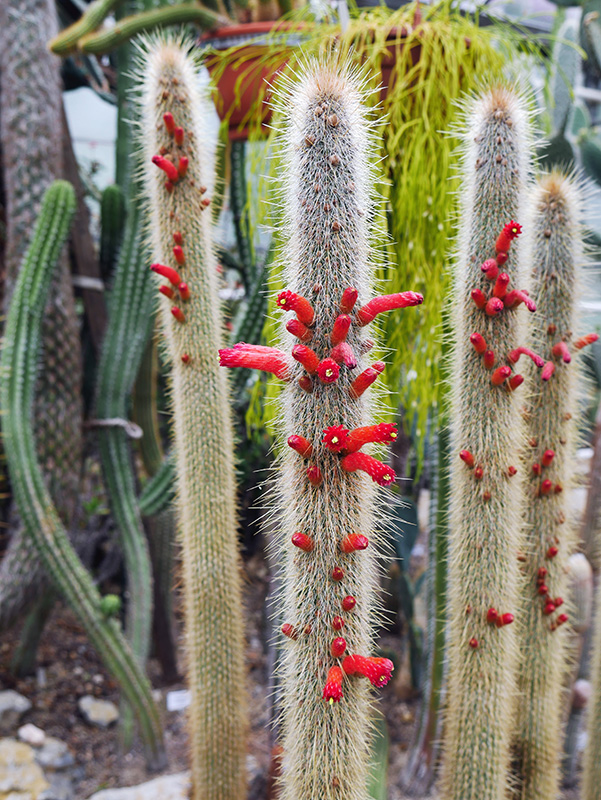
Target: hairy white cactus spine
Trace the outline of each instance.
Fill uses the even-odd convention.
[[[526,481],[525,526],[522,567],[526,578],[520,605],[520,695],[518,737],[522,800],[553,800],[558,796],[563,737],[561,732],[570,641],[564,599],[568,594],[568,561],[576,545],[576,533],[565,513],[566,495],[574,469],[576,434],[578,370],[569,351],[575,352],[574,339],[579,291],[579,272],[583,264],[582,229],[582,198],[576,179],[555,171],[539,178],[530,195],[528,224],[531,274],[531,296],[537,307],[530,320],[529,339],[534,350],[555,367],[551,378],[544,382],[534,364],[528,366],[524,403],[527,443],[522,463]]]
[[[144,49],[139,67],[142,86],[141,111],[145,188],[148,198],[150,245],[160,283],[160,317],[172,362],[171,381],[178,488],[178,515],[182,552],[188,681],[192,697],[189,715],[194,800],[240,800],[245,796],[246,710],[241,595],[236,529],[232,420],[225,373],[218,368],[217,351],[221,343],[222,316],[218,294],[217,262],[212,248],[209,202],[206,196],[207,168],[196,62],[188,53],[192,43],[160,38],[150,41]]]
[[[520,288],[526,271],[520,242],[511,243],[521,230],[517,221],[523,216],[524,189],[530,168],[531,136],[527,103],[518,91],[497,87],[469,100],[461,133],[464,143],[461,171],[464,183],[460,196],[459,239],[452,298],[456,345],[451,368],[452,392],[452,449],[449,580],[449,683],[442,793],[446,800],[500,800],[505,797],[517,667],[516,630],[512,623],[518,604],[520,530],[523,507],[522,474],[517,461],[524,434],[518,385],[523,378],[512,373],[514,361],[510,355],[521,345],[526,312],[520,304],[532,305]]]

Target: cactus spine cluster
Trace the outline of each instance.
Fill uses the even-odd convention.
[[[566,493],[574,465],[578,374],[571,355],[583,344],[572,337],[576,322],[578,291],[578,272],[582,265],[581,198],[575,180],[557,171],[540,177],[529,198],[528,237],[532,270],[530,294],[537,308],[531,319],[530,338],[533,349],[547,362],[547,373],[554,367],[551,380],[542,381],[535,365],[529,366],[523,401],[527,439],[522,463],[525,476],[525,538],[522,549],[521,566],[526,578],[519,613],[520,655],[518,732],[517,737],[521,779],[521,797],[527,800],[556,797],[559,792],[562,743],[562,713],[570,643],[565,600],[568,594],[568,560],[576,545],[575,531],[566,514]]]
[[[468,101],[462,134],[464,145],[461,169],[464,185],[460,196],[459,237],[452,299],[456,339],[450,374],[452,385],[450,553],[449,562],[449,677],[442,793],[447,800],[500,800],[505,796],[517,665],[517,637],[512,622],[518,606],[519,565],[517,559],[523,510],[522,471],[517,463],[517,449],[524,435],[518,392],[522,377],[511,372],[521,353],[524,308],[534,306],[521,287],[526,272],[519,241],[512,243],[520,231],[525,185],[530,168],[531,138],[526,100],[516,91],[493,87]]]
[[[203,148],[204,134],[200,116],[203,100],[198,91],[196,66],[185,45],[174,39],[158,39],[147,42],[140,60],[141,103],[140,124],[143,144],[144,185],[148,200],[150,249],[157,275],[162,329],[172,363],[171,380],[178,493],[178,521],[182,552],[188,681],[192,696],[189,718],[193,788],[195,800],[240,800],[245,791],[246,711],[240,576],[237,550],[232,425],[226,375],[218,366],[216,355],[221,343],[222,322],[218,294],[217,265],[211,242],[211,218],[205,185],[207,164]]]
[[[387,487],[396,479],[391,469],[361,449],[366,445],[391,442],[396,436],[395,425],[374,425],[368,388],[385,366],[381,361],[369,366],[368,353],[373,344],[366,326],[381,312],[421,303],[421,295],[409,292],[371,299],[373,272],[369,242],[373,210],[372,138],[359,82],[349,69],[313,63],[280,91],[279,103],[283,116],[281,145],[286,236],[285,273],[289,289],[278,295],[277,306],[288,314],[281,335],[282,350],[241,343],[220,352],[223,366],[266,369],[284,380],[281,427],[287,445],[280,459],[275,508],[283,573],[283,634],[288,638],[282,664],[283,800],[366,800],[370,722],[368,680],[375,686],[383,686],[391,677],[392,661],[371,657],[377,586],[374,481]]]

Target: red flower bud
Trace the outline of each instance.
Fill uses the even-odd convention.
[[[187,353],[183,353],[181,356],[181,360],[184,364],[188,364],[190,361],[190,355]]]
[[[331,576],[333,580],[338,582],[342,580],[344,576],[344,572],[342,568],[338,566],[337,566],[333,568]]]
[[[314,322],[315,313],[311,304],[306,298],[291,291],[282,291],[277,298],[277,305],[284,310],[291,310],[295,312],[298,319],[306,325],[310,325]]]
[[[556,622],[557,626],[561,625],[568,621],[568,615],[564,613],[558,615]]]
[[[473,649],[477,649],[479,645],[478,640],[474,637],[472,638],[471,638],[469,642],[469,646]]]
[[[481,334],[477,333],[472,333],[470,337],[470,341],[478,355],[482,355],[486,350],[487,346],[485,341]]]
[[[553,485],[551,480],[547,479],[546,479],[542,481],[540,489],[541,494],[546,495],[550,493],[552,489]]]
[[[305,552],[311,552],[314,548],[314,543],[311,537],[301,532],[295,532],[291,538],[292,544]]]
[[[183,127],[179,126],[174,128],[174,137],[177,145],[179,146],[183,145],[184,137],[184,131]]]
[[[287,444],[304,458],[310,458],[313,451],[312,445],[306,438],[299,435],[292,435],[288,437]]]
[[[189,159],[184,156],[179,158],[178,166],[178,170],[179,176],[183,178],[186,174],[188,170],[189,163]]]
[[[504,307],[504,303],[500,298],[496,297],[491,297],[487,302],[485,306],[485,313],[489,316],[496,316],[502,312]]]
[[[494,365],[495,361],[495,356],[493,350],[487,350],[484,354],[483,358],[483,362],[486,369],[492,369]]]
[[[459,456],[470,469],[474,467],[474,456],[470,451],[466,450],[461,450]]]
[[[546,584],[543,583],[539,585],[538,590],[538,594],[542,596],[548,594],[548,588]]]
[[[556,608],[561,607],[559,606],[563,605],[564,601],[562,597],[556,597],[553,602]]]
[[[390,680],[394,667],[393,662],[388,659],[372,657],[365,657],[355,654],[345,657],[342,666],[343,671],[348,675],[358,674],[368,678],[372,684],[377,687],[385,685]]]
[[[493,290],[493,296],[498,298],[503,299],[507,293],[507,288],[509,284],[510,280],[508,273],[500,273],[497,278]]]
[[[312,485],[317,487],[322,483],[323,477],[320,469],[317,465],[313,465],[307,468],[306,473],[309,480]]]
[[[340,616],[335,616],[333,619],[332,624],[334,629],[339,631],[340,629],[341,631],[344,626],[344,619]]]
[[[494,280],[498,276],[499,272],[499,268],[496,260],[491,258],[484,261],[481,265],[481,270],[486,276],[489,280]]]
[[[182,281],[181,278],[176,270],[168,266],[156,263],[151,265],[150,269],[162,277],[166,278],[173,286],[178,287]]]
[[[508,293],[504,299],[505,306],[508,308],[513,308],[523,302],[526,306],[529,312],[534,312],[536,309],[536,305],[527,294],[525,291],[519,290],[513,290]]]
[[[568,348],[566,342],[561,341],[552,346],[552,355],[556,358],[562,358],[564,363],[571,363],[571,356]]]
[[[487,614],[486,618],[487,622],[491,624],[495,623],[498,617],[498,613],[496,609],[492,608],[488,608]]]
[[[543,612],[545,615],[549,615],[553,613],[555,610],[555,605],[550,601],[549,600],[544,607]]]
[[[546,576],[548,574],[548,570],[544,567],[540,567],[538,570],[537,574],[537,578],[543,580]]]
[[[168,112],[163,115],[163,120],[168,133],[173,134],[175,128],[175,124],[173,116],[171,112]]]
[[[521,355],[525,355],[532,359],[536,366],[540,368],[544,367],[544,360],[530,349],[526,347],[518,347],[509,353],[508,360],[515,364],[519,359]]]
[[[355,608],[356,604],[356,598],[350,595],[343,598],[342,603],[342,607],[344,611],[349,612]]]
[[[169,286],[165,285],[161,285],[159,289],[159,292],[163,294],[165,296],[170,299],[174,298],[175,294],[174,290]]]
[[[593,343],[599,339],[599,335],[595,333],[591,333],[580,338],[574,342],[574,347],[578,350]]]
[[[554,558],[558,553],[558,547],[554,545],[547,550],[546,556],[549,560],[550,559]]]
[[[335,346],[346,340],[347,335],[351,324],[351,319],[349,315],[345,314],[341,314],[337,318],[334,324],[330,339],[332,346]]]
[[[534,463],[532,466],[532,470],[534,475],[538,475],[537,476],[541,474],[541,465],[538,463]]]
[[[176,261],[179,265],[185,264],[185,255],[182,247],[176,244],[173,248],[173,254]]]
[[[508,366],[501,366],[494,371],[491,377],[491,382],[494,386],[498,386],[502,384],[511,374],[511,368]]]
[[[484,474],[482,466],[479,466],[474,469],[474,477],[476,480],[480,480],[483,478],[483,474]]]
[[[287,637],[295,641],[298,637],[298,633],[295,627],[292,624],[284,623],[281,628],[282,633]]]
[[[301,344],[297,344],[292,349],[292,355],[305,369],[310,374],[315,374],[319,364],[319,359],[316,353],[310,348]]]
[[[512,220],[510,223],[506,224],[499,235],[495,244],[496,253],[504,252],[505,253],[509,250],[511,243],[522,231],[522,226]]]
[[[322,698],[332,703],[342,701],[344,695],[343,694],[341,686],[342,685],[343,673],[340,667],[334,666],[328,672],[327,680],[323,691]]]
[[[380,361],[367,368],[354,380],[349,388],[349,393],[352,399],[356,399],[360,397],[378,377],[385,368],[385,363]]]
[[[548,467],[552,462],[556,453],[551,449],[549,449],[544,452],[541,461],[543,467]]]
[[[350,314],[354,307],[358,296],[358,291],[354,288],[350,287],[344,290],[340,304],[340,309],[343,314]]]
[[[179,283],[178,289],[181,299],[185,301],[189,301],[191,294],[188,286],[185,282]]]
[[[514,476],[517,472],[517,468],[514,466],[509,466],[507,472],[508,470],[508,474],[510,477]]]
[[[471,297],[478,309],[483,309],[487,303],[486,296],[482,290],[476,288],[471,291]]]
[[[334,658],[339,658],[343,656],[347,646],[346,640],[342,637],[336,637],[332,642],[331,649],[331,653]]]
[[[514,620],[514,615],[510,613],[504,613],[501,618],[503,626],[511,624]]]
[[[354,369],[357,365],[357,361],[349,344],[345,342],[342,342],[331,350],[330,356],[336,363],[343,364],[350,369]]]
[[[369,542],[366,536],[359,534],[349,534],[340,541],[340,549],[347,554],[360,550],[365,550],[368,546]]]
[[[171,306],[171,312],[175,319],[180,323],[185,323],[185,314],[180,308],[176,306]]]
[[[298,383],[301,389],[302,389],[308,393],[312,393],[313,389],[313,383],[311,378],[307,375],[303,375],[298,379]]]
[[[513,391],[519,387],[524,381],[524,377],[520,374],[516,374],[510,378],[507,384],[510,391]]]
[[[555,494],[559,494],[563,491],[563,487],[559,484],[556,484],[554,488],[554,492]]]
[[[359,470],[364,471],[377,483],[382,486],[390,486],[394,481],[396,476],[392,468],[384,464],[371,456],[361,452],[353,452],[343,457],[340,462],[341,468],[348,472],[351,472]]]
[[[371,322],[378,314],[395,309],[419,305],[423,302],[423,296],[418,293],[409,291],[400,293],[376,297],[357,311],[357,320],[359,325],[363,326]]]
[[[244,343],[238,343],[233,347],[219,350],[220,365],[231,368],[238,367],[257,369],[273,373],[277,377],[284,380],[289,380],[289,369],[287,357],[285,353],[275,348],[257,345],[251,345]]]
[[[317,375],[322,382],[328,384],[337,381],[340,373],[340,366],[331,358],[326,358],[317,365]]]
[[[176,230],[173,234],[173,238],[174,244],[179,245],[183,245],[183,236],[181,232]]]
[[[303,342],[307,342],[310,341],[313,335],[310,329],[296,318],[292,318],[286,322],[286,330],[298,338]]]
[[[551,378],[555,370],[555,366],[551,361],[546,362],[542,370],[541,379],[546,382]]]
[[[165,172],[166,176],[173,183],[177,183],[179,176],[176,166],[168,159],[159,155],[152,156],[152,163],[156,165],[160,169]]]

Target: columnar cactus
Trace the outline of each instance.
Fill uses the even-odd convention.
[[[601,738],[599,734],[601,723],[601,582],[599,582],[596,592],[596,601],[594,622],[593,655],[591,663],[592,694],[587,705],[587,744],[583,761],[582,800],[601,800]]]
[[[273,373],[286,382],[282,396],[281,431],[286,442],[280,460],[274,513],[279,527],[279,550],[283,568],[283,633],[287,638],[282,669],[283,800],[366,800],[370,725],[368,681],[382,687],[391,677],[392,661],[372,656],[377,583],[374,482],[387,487],[396,479],[392,469],[363,450],[373,443],[389,443],[397,436],[394,424],[374,424],[368,389],[385,367],[382,361],[369,365],[368,353],[373,344],[368,326],[380,312],[422,303],[422,295],[408,292],[371,299],[373,276],[369,240],[373,211],[372,137],[359,82],[347,69],[312,63],[280,92],[279,103],[283,116],[281,143],[286,233],[285,272],[289,288],[276,298],[279,309],[287,313],[279,349],[240,343],[220,353],[223,366],[259,368]]]
[[[236,532],[232,421],[225,374],[217,365],[217,351],[221,343],[222,320],[219,301],[217,265],[211,241],[210,203],[205,186],[207,163],[203,148],[204,134],[201,118],[203,100],[198,91],[196,64],[179,40],[157,38],[147,43],[140,61],[141,101],[140,126],[143,139],[144,179],[149,215],[150,251],[156,262],[151,266],[157,277],[162,328],[171,361],[171,380],[178,493],[177,499],[182,556],[188,680],[192,696],[189,719],[194,800],[241,800],[245,791],[246,715],[241,592]]]
[[[531,296],[537,307],[530,320],[530,341],[535,351],[546,360],[545,377],[553,370],[552,378],[544,381],[534,364],[528,366],[522,413],[526,421],[526,447],[521,466],[525,477],[525,537],[520,560],[526,579],[520,604],[520,696],[517,739],[522,783],[520,796],[526,800],[552,800],[558,795],[563,737],[561,732],[570,641],[565,601],[568,593],[568,560],[576,545],[576,533],[566,514],[566,493],[574,467],[578,374],[572,355],[586,342],[574,339],[573,332],[576,326],[579,274],[583,261],[581,220],[582,206],[580,192],[574,179],[554,171],[538,179],[530,197],[528,223],[531,276]]]
[[[451,496],[449,556],[449,674],[443,790],[446,800],[501,800],[505,795],[515,686],[517,643],[513,621],[518,605],[520,527],[523,503],[522,470],[516,459],[523,434],[519,390],[523,377],[512,372],[521,354],[536,357],[522,346],[524,306],[532,311],[535,305],[521,288],[526,270],[518,238],[523,211],[524,189],[530,167],[531,137],[526,100],[517,92],[497,86],[468,101],[463,130],[464,150],[461,168],[464,186],[460,196],[459,237],[452,299],[456,341],[451,367],[452,391]]]

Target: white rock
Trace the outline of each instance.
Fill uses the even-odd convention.
[[[183,690],[179,690],[168,692],[166,698],[166,705],[167,711],[179,711],[183,710],[189,706],[191,701],[191,694],[189,690],[185,689]]]
[[[36,752],[36,762],[45,769],[54,771],[61,770],[71,766],[75,763],[74,758],[66,743],[54,737],[47,736],[43,747]]]
[[[0,739],[0,798],[14,798],[14,800],[37,800],[49,786],[40,767],[35,762],[35,752],[29,745],[9,738]]]
[[[78,707],[85,720],[91,724],[106,728],[118,720],[119,714],[117,707],[112,702],[104,700],[97,699],[90,695],[84,695],[78,701]]]
[[[131,787],[114,789],[106,789],[92,795],[88,800],[168,800],[188,800],[191,784],[189,772],[163,776],[143,784]]]
[[[31,708],[32,704],[27,698],[13,690],[0,691],[0,732],[9,732],[16,727],[22,715]]]
[[[26,725],[20,727],[18,731],[18,737],[21,741],[34,747],[41,747],[44,743],[46,736],[44,731],[31,723],[27,723]]]

